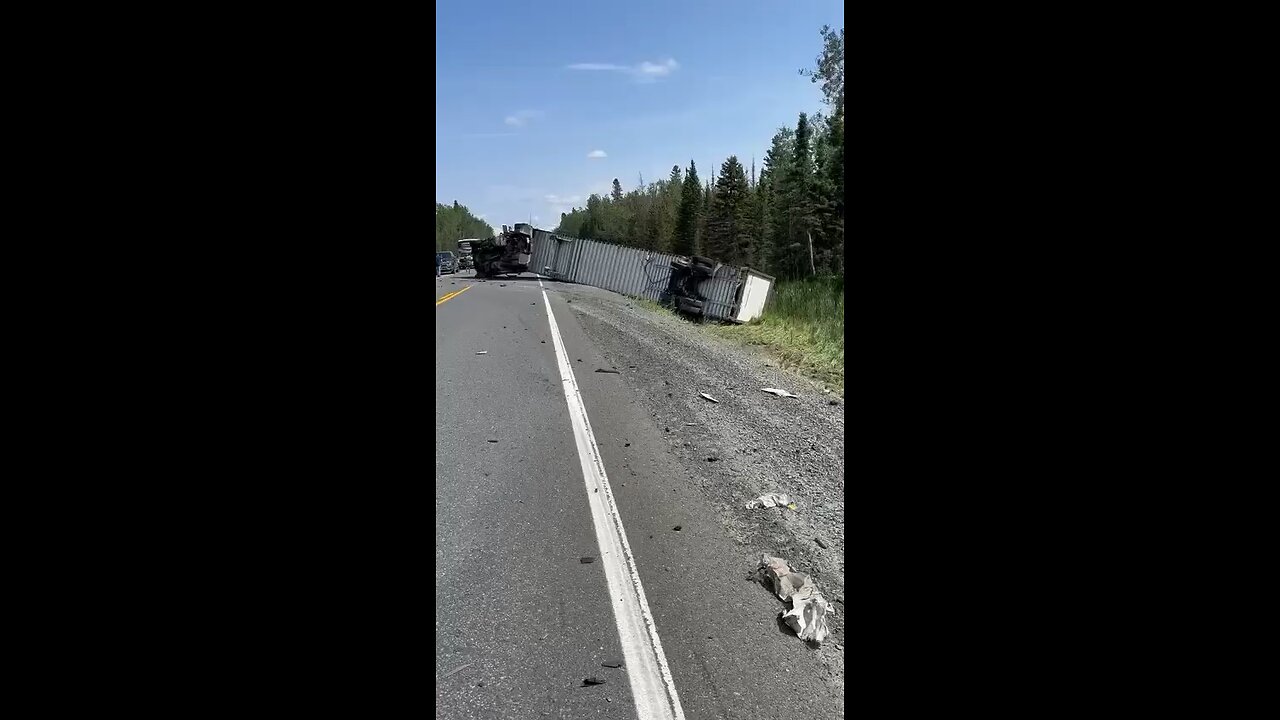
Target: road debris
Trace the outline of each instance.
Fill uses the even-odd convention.
[[[447,678],[459,672],[464,669],[474,664],[472,663],[467,663],[447,673],[444,677]]]
[[[682,530],[682,526],[680,525],[678,525],[673,528],[674,531],[680,531]]]
[[[478,351],[474,354],[479,355],[484,355],[488,354],[488,351]]]
[[[814,539],[816,544],[820,547],[827,550],[829,546],[826,543],[821,537],[815,537]]]
[[[597,373],[620,374],[620,371],[616,370],[613,370],[598,368],[594,371]]]
[[[714,403],[718,403],[720,402],[706,393],[700,393],[701,397],[705,399]]]
[[[610,660],[602,662],[602,667],[613,668],[618,668],[622,666],[623,662],[619,660]]]
[[[580,559],[580,563],[583,564],[593,563],[596,557],[593,556],[581,556]]]
[[[762,495],[746,504],[746,509],[764,508],[793,505],[791,498],[788,494],[771,493]]]
[[[584,686],[606,684],[606,680],[594,676],[586,678],[583,679]]]
[[[499,441],[496,439],[490,439],[486,441],[490,443],[496,443]]]
[[[683,424],[686,426],[697,426],[700,424],[691,422],[687,422]]]
[[[791,609],[780,614],[781,618],[803,640],[820,644],[829,634],[826,613],[835,611],[833,607],[822,595],[809,575],[793,572],[784,559],[765,554],[761,556],[760,567],[769,587],[782,601],[791,601]]]
[[[781,397],[798,398],[798,396],[791,393],[785,390],[778,389],[774,388],[762,388],[763,392],[771,393]]]

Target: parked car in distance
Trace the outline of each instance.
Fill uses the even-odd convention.
[[[453,252],[448,251],[437,252],[437,259],[440,266],[440,271],[442,274],[447,273],[451,274],[456,272],[458,268],[456,258]]]

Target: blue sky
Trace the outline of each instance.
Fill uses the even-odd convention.
[[[821,49],[820,26],[843,27],[843,3],[831,0],[705,0],[622,2],[439,0],[436,5],[436,200],[464,204],[494,227],[534,219],[535,226],[551,229],[572,206],[583,206],[590,192],[607,193],[615,176],[626,191],[636,187],[642,173],[646,184],[667,176],[674,163],[686,168],[692,157],[703,180],[730,155],[737,155],[749,171],[753,153],[758,167],[778,126],[795,124],[798,113],[822,110],[820,87],[797,73],[812,66]]]

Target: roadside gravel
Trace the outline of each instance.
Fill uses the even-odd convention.
[[[605,290],[558,283],[547,287],[568,297],[583,330],[612,361],[630,371],[624,376],[635,400],[644,403],[662,428],[672,454],[687,470],[691,481],[720,513],[720,525],[743,548],[744,564],[753,564],[764,551],[785,558],[796,571],[808,573],[835,606],[828,643],[844,644],[844,400],[807,378],[779,368],[762,349],[742,346],[712,335],[698,325]],[[798,509],[781,508],[745,509],[751,499],[770,491],[790,494]],[[800,397],[785,398],[762,392],[765,387],[785,389]],[[701,398],[700,392],[714,397],[718,404]]]

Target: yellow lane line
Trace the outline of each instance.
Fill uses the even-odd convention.
[[[468,286],[460,290],[446,294],[437,300],[436,305],[438,306],[470,289],[474,286]]]

